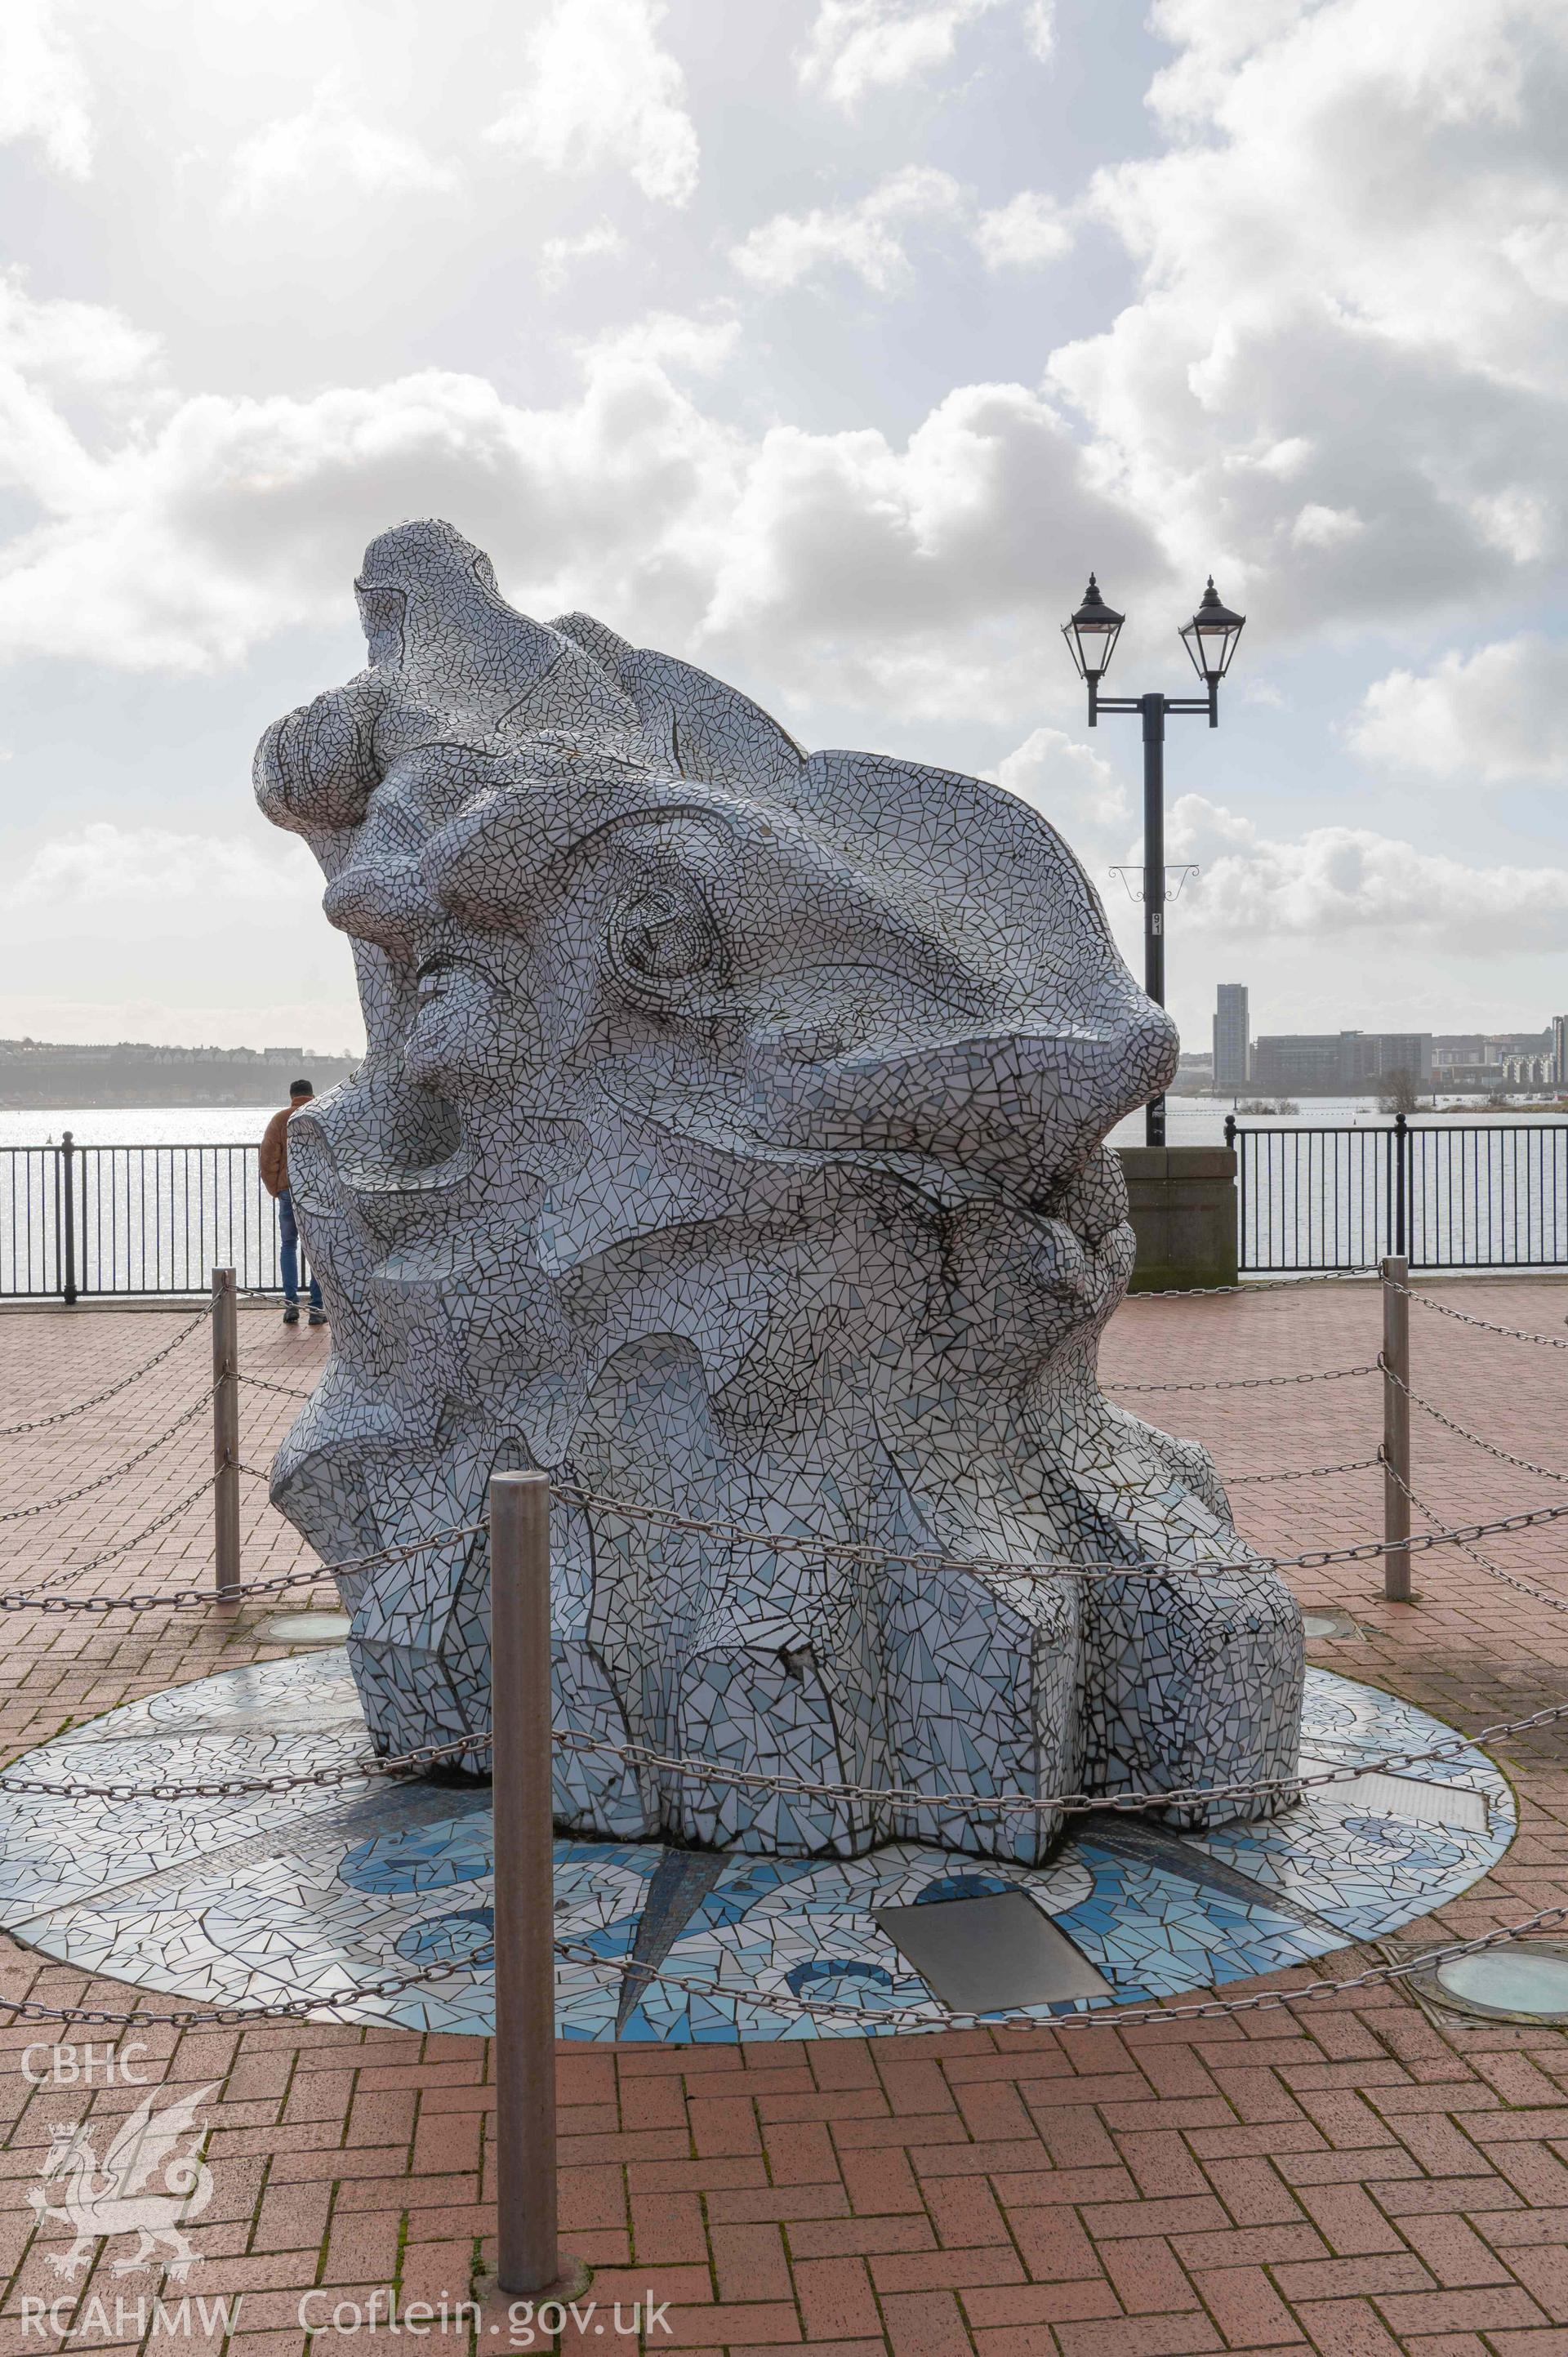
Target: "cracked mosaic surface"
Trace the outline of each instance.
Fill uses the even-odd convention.
[[[432,1534],[480,1518],[493,1469],[540,1466],[598,1496],[767,1534],[746,1544],[660,1529],[602,1505],[557,1512],[553,1575],[557,1722],[608,1739],[874,1789],[1094,1792],[1271,1778],[1294,1762],[1304,1663],[1299,1615],[1283,1583],[1256,1570],[1207,1455],[1107,1402],[1095,1379],[1099,1336],[1125,1289],[1134,1248],[1109,1129],[1171,1077],[1176,1035],[1122,963],[1085,872],[1043,816],[982,780],[875,754],[803,750],[746,696],[579,613],[536,624],[500,598],[488,558],[446,523],[419,522],[372,542],[357,586],[369,667],[268,729],[255,762],[262,807],[311,845],[328,879],[325,910],[352,939],[370,1046],[361,1071],[295,1118],[288,1145],[294,1200],[332,1318],[332,1360],[274,1465],[274,1500],[330,1561],[427,1538],[423,1553],[343,1580],[353,1670],[376,1745],[387,1753],[483,1729],[489,1717],[487,1545]],[[665,1835],[785,1857],[853,1857],[896,1840],[1043,1864],[1060,1829],[1047,1817],[718,1792],[577,1754],[561,1760],[557,1816],[581,1833],[638,1844]],[[1166,1564],[1161,1583],[998,1580],[963,1567],[982,1557]],[[896,1559],[872,1568],[770,1543],[783,1536],[885,1546]],[[957,1558],[940,1576],[897,1561],[899,1549]]]
[[[1361,1787],[1326,1788],[1268,1822],[1183,1832],[1122,1814],[1076,1820],[1054,1858],[1041,1868],[907,1840],[854,1858],[788,1858],[628,1842],[562,1839],[555,1853],[556,1931],[605,1960],[558,1965],[556,2022],[564,2038],[693,2040],[875,2032],[888,2011],[940,2022],[942,2009],[874,1919],[873,1910],[1025,1890],[1126,2002],[1188,1993],[1315,1957],[1420,1917],[1486,1872],[1511,1840],[1516,1819],[1507,1781],[1472,1747],[1383,1797],[1415,1808],[1434,1792],[1471,1826],[1369,1812]],[[348,2018],[477,2033],[493,2027],[490,1973],[482,1964],[388,1999],[353,1996],[365,1981],[473,1957],[489,1940],[492,1890],[489,1795],[483,1789],[365,1779],[335,1787],[184,1804],[12,1797],[0,1801],[0,1924],[36,1948],[153,1991],[233,2005],[339,2000]],[[63,1783],[304,1771],[363,1751],[364,1725],[346,1654],[334,1651],[232,1671],[117,1710],[29,1755],[26,1770]],[[1309,1760],[1348,1763],[1443,1741],[1450,1731],[1414,1707],[1316,1669],[1306,1674],[1303,1749]],[[616,1970],[627,1959],[725,1990],[693,1996]],[[813,2022],[788,2007],[796,1996],[855,2009],[847,2020]]]

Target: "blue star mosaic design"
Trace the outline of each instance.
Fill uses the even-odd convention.
[[[1477,1749],[1464,1745],[1447,1760],[1321,1789],[1270,1821],[1181,1833],[1128,1813],[1087,1817],[1046,1867],[977,1859],[921,1843],[894,1843],[855,1858],[792,1858],[568,1838],[556,1845],[555,1932],[585,1954],[557,1967],[557,2029],[568,2039],[694,2042],[865,2033],[944,2020],[943,2008],[876,1921],[875,1910],[1026,1893],[1102,1976],[1117,2001],[1141,2002],[1210,1988],[1305,1961],[1411,1921],[1468,1886],[1501,1857],[1516,1827],[1508,1781]],[[372,1778],[218,1801],[118,1803],[14,1794],[0,1800],[0,1924],[34,1949],[152,1991],[242,2007],[287,2002],[335,2018],[482,2035],[494,2027],[490,1969],[491,1846],[488,1792]],[[362,1754],[365,1727],[344,1653],[315,1653],[231,1672],[125,1706],[42,1748],[17,1767],[61,1784],[298,1773]],[[1350,1764],[1443,1742],[1451,1731],[1406,1703],[1315,1669],[1306,1680],[1303,1765]],[[365,1985],[427,1964],[461,1968],[391,1997],[365,1995]],[[815,2020],[794,1999],[845,2008],[842,2017]],[[1045,2018],[1104,1998],[1034,2008]],[[718,1994],[691,1994],[674,1982],[714,1985]]]

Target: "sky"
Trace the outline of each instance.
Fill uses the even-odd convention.
[[[1044,811],[1081,856],[1135,963],[1141,915],[1112,870],[1140,856],[1139,730],[1124,716],[1093,730],[1058,631],[1093,570],[1128,619],[1108,688],[1191,692],[1178,632],[1208,576],[1248,620],[1215,730],[1176,717],[1167,748],[1168,857],[1198,866],[1167,919],[1168,998],[1189,1046],[1206,1049],[1216,982],[1249,984],[1254,1030],[1534,1028],[1568,1006],[1568,688],[1563,565],[1568,331],[1568,11],[1554,0],[6,0],[0,19],[0,1035],[353,1049],[362,1039],[346,942],[325,924],[310,856],[254,813],[248,765],[262,727],[363,662],[350,584],[368,539],[407,516],[443,514],[491,554],[505,595],[540,619],[575,608],[743,686],[810,747],[865,747],[986,775]]]

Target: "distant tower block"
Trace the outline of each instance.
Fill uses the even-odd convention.
[[[1247,985],[1223,983],[1218,986],[1216,1012],[1213,1020],[1213,1076],[1216,1088],[1245,1087],[1250,1078],[1250,1034],[1249,995]]]

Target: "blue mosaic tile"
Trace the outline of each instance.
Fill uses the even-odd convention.
[[[557,2026],[565,2039],[706,2042],[877,2032],[896,2012],[901,2023],[940,2025],[944,2011],[875,1921],[875,1910],[1025,1890],[1127,2002],[1180,1996],[1303,1962],[1409,1922],[1468,1886],[1503,1854],[1516,1825],[1508,1781],[1473,1746],[1414,1774],[1478,1798],[1485,1829],[1466,1830],[1368,1813],[1349,1787],[1327,1788],[1264,1823],[1180,1831],[1121,1813],[1080,1820],[1050,1861],[1036,1867],[899,1841],[855,1857],[794,1858],[568,1838],[556,1844],[555,1929],[591,1957],[557,1966]],[[239,2007],[291,2001],[331,2018],[482,2034],[494,2026],[490,1972],[480,1963],[390,1998],[364,1995],[364,1984],[433,1962],[463,1964],[485,1946],[492,1897],[489,1809],[484,1790],[371,1779],[276,1795],[153,1805],[12,1795],[0,1799],[0,1924],[31,1946],[150,1991]],[[345,1654],[317,1652],[221,1674],[120,1709],[28,1755],[24,1770],[68,1784],[101,1781],[105,1760],[129,1779],[295,1772],[355,1757],[366,1738]],[[1307,1673],[1305,1743],[1309,1760],[1359,1762],[1444,1741],[1450,1730],[1410,1705],[1315,1669]],[[624,1963],[717,1986],[718,1996],[624,1977]],[[799,1996],[848,2009],[843,2019],[816,2021],[789,2004]]]

